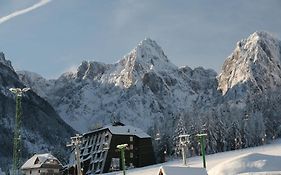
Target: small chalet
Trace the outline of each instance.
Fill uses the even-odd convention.
[[[22,165],[21,170],[23,175],[60,175],[59,171],[62,167],[62,165],[58,159],[52,155],[48,153],[44,154],[36,154],[28,160]]]
[[[205,168],[189,167],[185,167],[169,166],[161,166],[159,170],[159,171],[158,175],[208,175],[206,170]]]
[[[126,166],[127,168],[140,167],[155,164],[155,159],[153,150],[151,137],[143,131],[141,129],[126,125],[120,122],[115,122],[114,124],[108,125],[84,134],[83,135],[81,150],[81,166],[83,169],[83,174],[98,174],[105,173],[113,171],[121,170],[120,152],[116,149],[117,145],[124,144],[128,144],[128,148],[125,152]]]

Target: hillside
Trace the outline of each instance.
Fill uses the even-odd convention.
[[[27,159],[31,155],[35,153],[48,152],[52,152],[62,159],[65,159],[66,153],[65,145],[69,138],[74,134],[74,130],[62,120],[50,104],[42,98],[32,91],[28,91],[22,98],[22,110],[23,108],[21,138],[22,136],[22,151],[23,161]],[[6,60],[4,54],[0,52],[0,135],[1,139],[0,146],[0,153],[1,157],[0,166],[3,170],[7,170],[8,166],[6,165],[11,165],[13,152],[13,135],[15,112],[15,97],[9,90],[9,88],[16,87],[23,88],[24,86],[18,77],[12,66],[10,61]]]

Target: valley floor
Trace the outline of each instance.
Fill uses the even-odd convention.
[[[207,170],[209,175],[215,175],[226,174],[231,175],[248,172],[259,172],[280,171],[276,174],[281,174],[281,167],[279,163],[281,162],[281,140],[277,140],[272,143],[267,145],[257,147],[238,150],[220,153],[215,154],[206,156],[207,164]],[[127,174],[132,175],[158,175],[159,169],[162,166],[168,165],[171,166],[182,166],[182,160],[175,160],[164,163],[141,168],[137,168],[127,171]],[[191,167],[202,167],[202,161],[201,157],[193,157],[188,159],[188,165]],[[112,173],[108,173],[105,175],[118,175],[123,173],[121,172],[116,172]]]

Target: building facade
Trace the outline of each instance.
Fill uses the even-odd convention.
[[[28,160],[22,165],[21,170],[23,175],[60,175],[60,172],[59,172],[62,167],[62,166],[59,160],[52,155],[48,153],[46,154],[36,154]]]
[[[116,146],[122,144],[129,144],[125,152],[126,166],[127,168],[140,167],[151,165],[155,163],[155,159],[152,144],[151,137],[138,128],[137,128],[123,124],[119,122],[92,131],[84,134],[83,135],[81,150],[81,166],[83,169],[83,174],[96,174],[105,173],[113,171],[120,170],[121,168],[120,152],[117,150]]]

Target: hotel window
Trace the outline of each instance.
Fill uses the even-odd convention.
[[[100,159],[101,157],[101,153],[97,153],[97,159]]]
[[[107,142],[108,138],[108,136],[105,136],[104,138],[104,142]]]
[[[130,144],[130,150],[133,150],[133,144]]]
[[[130,154],[130,158],[133,158],[133,153],[131,152]]]
[[[130,136],[130,140],[132,143],[133,139],[133,136]]]

